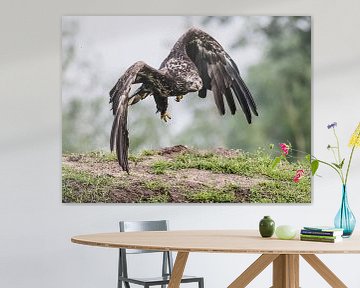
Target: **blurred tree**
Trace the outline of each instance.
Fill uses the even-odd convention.
[[[198,97],[197,93],[191,93],[182,100],[179,105],[186,107],[187,115],[187,123],[176,137],[178,143],[199,148],[205,148],[223,146],[225,145],[224,140],[225,129],[222,129],[223,119],[219,114],[213,100],[213,96],[209,95],[204,99]]]
[[[70,63],[73,61],[75,53],[74,40],[74,36],[77,34],[78,30],[78,23],[77,23],[73,21],[64,21],[62,24],[62,68],[64,73],[68,68]],[[64,78],[63,81],[65,80]]]
[[[311,152],[311,17],[272,17],[267,25],[259,25],[257,30],[267,38],[268,42],[263,59],[259,64],[252,67],[249,71],[249,85],[254,85],[254,93],[260,96],[260,105],[267,108],[264,112],[264,119],[272,119],[269,121],[262,121],[262,130],[268,137],[274,141],[281,142],[289,141],[296,149]]]
[[[259,107],[259,116],[249,128],[245,123],[240,124],[238,119],[232,118],[227,131],[226,144],[230,147],[236,147],[240,145],[247,150],[262,141],[264,145],[268,143],[290,142],[295,149],[311,152],[311,18],[306,16],[302,17],[268,17],[247,17],[242,29],[234,29],[239,34],[234,41],[233,48],[237,49],[250,44],[254,41],[258,41],[257,45],[263,46],[263,55],[258,63],[250,67],[246,79]],[[233,25],[233,17],[206,17],[202,20],[207,24],[214,21],[220,25]]]
[[[62,95],[63,99],[62,118],[62,148],[63,152],[80,152],[98,149],[105,146],[104,139],[108,133],[105,129],[108,116],[104,113],[103,96],[85,97],[81,97],[81,95],[89,96],[99,85],[99,80],[96,73],[96,67],[86,59],[79,58],[78,52],[75,45],[76,37],[79,30],[79,26],[77,22],[64,20],[62,24]],[[79,71],[81,71],[81,77],[79,77]],[[82,79],[85,79],[84,83],[82,83]]]
[[[154,101],[152,97],[149,97],[144,100],[138,105],[134,105],[129,107],[128,119],[129,135],[130,146],[129,148],[130,152],[136,152],[140,151],[144,149],[155,149],[161,147],[163,143],[170,136],[165,133],[162,125],[160,125],[164,123],[160,119],[159,113],[155,115],[156,110]]]
[[[63,129],[63,152],[80,152],[97,150],[109,144],[103,140],[107,139],[108,131],[103,127],[107,127],[108,119],[108,115],[104,115],[103,102],[103,97],[97,97],[93,99],[85,100],[78,98],[71,99],[63,108],[63,123],[62,121]]]
[[[65,19],[62,24],[62,94],[63,98],[62,117],[62,150],[67,153],[109,149],[109,135],[112,123],[112,115],[108,101],[108,92],[114,83],[110,83],[105,79],[100,78],[97,71],[100,70],[99,57],[86,58],[77,50],[76,41],[80,28],[78,22]],[[131,142],[130,151],[137,151],[141,149],[158,148],[165,137],[160,137],[159,118],[148,112],[154,110],[154,106],[153,101],[143,101],[141,105],[137,105],[130,107],[129,120],[130,131],[129,136]],[[88,50],[92,47],[86,47]],[[94,55],[94,51],[90,54]]]

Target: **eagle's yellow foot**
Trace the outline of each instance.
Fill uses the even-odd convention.
[[[184,96],[182,95],[178,95],[180,96],[176,96],[176,100],[175,98],[176,102],[180,102],[180,100],[182,100]]]
[[[171,115],[166,112],[163,113],[162,112],[160,117],[162,121],[163,119],[166,123],[168,120],[169,119],[171,119]]]

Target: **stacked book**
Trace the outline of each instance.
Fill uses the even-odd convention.
[[[300,239],[303,241],[311,241],[322,242],[335,243],[341,241],[342,241],[343,229],[339,228],[329,227],[304,227],[301,231],[300,235]]]

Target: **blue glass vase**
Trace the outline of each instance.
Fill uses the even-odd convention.
[[[348,202],[347,192],[347,188],[346,185],[343,185],[342,190],[342,197],[341,206],[334,220],[334,224],[336,228],[341,228],[344,230],[343,233],[343,237],[350,237],[353,232],[355,227],[356,221],[355,217],[350,208]]]

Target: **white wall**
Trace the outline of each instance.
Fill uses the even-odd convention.
[[[100,1],[96,4],[84,0],[78,1],[63,0],[56,3],[52,1],[12,1],[2,5],[0,21],[0,104],[0,286],[10,288],[31,287],[116,287],[116,250],[79,246],[70,243],[70,236],[77,234],[117,230],[117,220],[122,219],[153,219],[166,218],[171,221],[172,229],[191,229],[256,228],[259,219],[264,215],[272,215],[278,224],[289,223],[299,227],[306,223],[330,224],[337,210],[340,200],[340,185],[337,179],[325,169],[320,171],[322,178],[316,178],[313,187],[313,205],[71,205],[61,204],[61,184],[60,161],[61,150],[60,69],[60,15],[155,14],[190,14],[302,15],[313,15],[313,149],[315,154],[326,157],[326,146],[331,138],[325,126],[334,120],[339,123],[339,130],[344,146],[359,119],[360,95],[360,40],[358,30],[360,23],[359,11],[360,3],[356,0],[263,1],[259,0],[237,1],[222,0],[210,6],[209,1],[194,1],[186,0],[170,3],[166,0],[121,2],[113,0]],[[257,256],[251,255],[191,254],[186,272],[206,276],[206,287],[213,288],[225,287]],[[356,273],[360,255],[340,255],[336,256],[321,256],[350,287],[360,287],[360,278]],[[355,214],[360,220],[360,151],[357,151],[349,184],[350,200]],[[301,271],[301,287],[328,287],[306,264],[302,262]],[[269,287],[271,271],[267,269],[250,287]],[[137,266],[145,265],[138,261]]]

